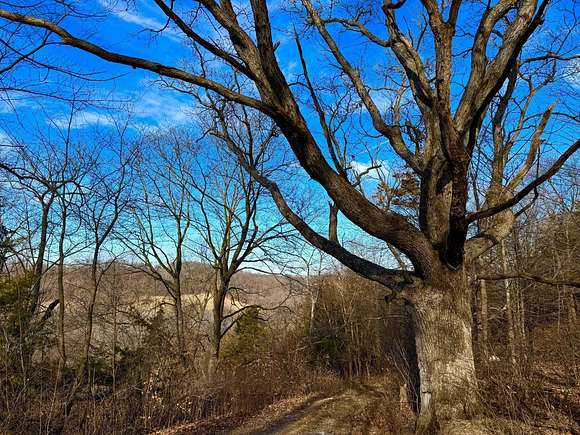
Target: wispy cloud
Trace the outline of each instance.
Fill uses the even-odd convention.
[[[127,102],[112,111],[81,110],[74,113],[71,120],[70,114],[63,112],[51,117],[47,122],[53,126],[62,129],[68,128],[69,122],[72,129],[80,129],[92,127],[114,127],[116,117],[131,119],[130,126],[135,129],[140,130],[162,127],[183,125],[192,122],[194,108],[186,98],[180,98],[166,89],[161,89],[149,84],[147,90],[115,94],[115,100]]]
[[[175,96],[170,94],[168,90],[155,88],[135,98],[134,109],[135,117],[142,122],[151,124],[153,126],[168,125],[183,125],[191,120],[193,109],[188,102]]]
[[[0,100],[0,114],[5,114],[13,112],[13,107],[10,103],[6,101]]]
[[[10,146],[11,145],[13,141],[11,137],[4,131],[1,128],[0,130],[0,147]]]
[[[25,107],[30,105],[30,103],[27,99],[20,97],[15,93],[9,92],[5,92],[7,93],[3,93],[0,99],[0,114],[6,114],[15,112],[17,108]]]
[[[282,69],[285,76],[288,81],[293,81],[297,78],[298,74],[298,62],[297,62],[293,60],[289,60],[288,62],[282,65]]]
[[[383,160],[372,162],[362,162],[354,160],[350,163],[350,167],[358,174],[365,174],[364,178],[376,179],[380,175],[386,178],[389,173],[389,167],[387,162]]]
[[[387,112],[393,105],[395,101],[395,97],[392,93],[388,93],[385,91],[379,91],[371,90],[370,94],[377,107],[381,113]]]
[[[575,87],[580,89],[580,59],[574,59],[567,64],[563,71],[564,79],[569,83]]]
[[[180,41],[181,37],[180,33],[170,27],[164,29],[165,25],[164,21],[160,18],[158,19],[138,13],[136,8],[132,10],[128,8],[124,8],[117,6],[117,3],[110,0],[98,0],[98,3],[105,9],[119,19],[125,22],[135,25],[144,29],[157,31],[163,29],[165,30],[160,34],[174,41]]]
[[[64,129],[68,128],[69,122],[72,129],[80,129],[92,126],[106,126],[108,127],[114,125],[114,122],[110,115],[96,112],[86,111],[78,111],[72,117],[72,119],[68,116],[61,115],[47,121],[56,127]]]
[[[129,12],[125,10],[112,12],[120,19],[126,22],[140,26],[149,29],[160,29],[162,26],[162,24],[156,20],[144,16]]]
[[[0,127],[0,158],[8,158],[15,148],[17,144],[15,139],[3,129]]]

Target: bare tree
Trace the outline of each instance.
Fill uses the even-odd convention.
[[[65,293],[65,264],[67,257],[84,248],[83,241],[75,239],[74,234],[79,230],[81,223],[79,219],[73,220],[74,215],[79,216],[78,209],[82,204],[83,198],[81,184],[84,178],[92,169],[95,164],[92,151],[85,149],[72,141],[72,122],[76,112],[73,107],[64,129],[56,127],[64,145],[62,153],[62,166],[60,170],[61,186],[58,192],[57,205],[60,212],[58,223],[60,227],[58,239],[57,268],[58,310],[57,333],[58,341],[59,367],[57,377],[57,383],[61,382],[63,373],[67,365],[65,330],[65,314],[66,310]]]
[[[28,342],[29,335],[41,330],[55,308],[59,306],[58,333],[60,361],[61,370],[65,364],[64,323],[64,259],[79,249],[78,243],[72,242],[65,246],[65,238],[67,231],[68,210],[80,182],[91,166],[91,152],[86,152],[74,142],[70,121],[61,126],[56,126],[47,133],[38,131],[35,139],[29,139],[25,142],[19,142],[14,131],[15,142],[0,165],[14,191],[32,199],[33,206],[25,216],[13,217],[25,221],[26,234],[18,234],[27,241],[29,247],[27,256],[33,270],[33,284],[26,298],[26,310],[21,322],[21,342],[24,361],[30,360],[33,350]],[[49,247],[52,235],[59,228],[57,266],[58,298],[53,301],[42,312],[42,304],[44,296],[43,278],[48,269],[55,264],[54,259],[50,258]],[[73,107],[70,112],[69,121],[77,110]],[[36,209],[39,211],[38,220],[34,217]],[[56,209],[60,209],[60,216],[58,216]]]
[[[212,305],[212,323],[210,335],[211,354],[208,366],[209,377],[214,376],[219,362],[222,339],[235,324],[243,312],[250,308],[273,309],[245,303],[239,295],[247,290],[235,285],[233,281],[236,274],[244,270],[268,271],[283,264],[284,259],[276,245],[282,240],[290,240],[292,233],[283,220],[267,215],[268,206],[272,206],[267,190],[251,176],[228,150],[228,144],[235,144],[236,148],[247,150],[254,166],[263,167],[268,166],[271,173],[281,170],[286,162],[278,160],[274,165],[267,164],[276,157],[276,146],[277,128],[264,118],[242,106],[236,107],[210,98],[205,104],[209,110],[208,114],[217,116],[206,127],[216,143],[207,149],[198,161],[198,170],[190,174],[190,181],[197,206],[197,217],[193,224],[200,240],[199,255],[213,267],[213,283],[211,287]]]
[[[42,278],[46,268],[46,252],[51,229],[50,215],[52,207],[56,199],[62,182],[54,167],[46,167],[45,155],[35,154],[25,144],[20,144],[12,155],[14,159],[0,163],[0,167],[5,171],[13,182],[13,189],[18,190],[24,190],[26,194],[30,194],[38,204],[40,213],[38,226],[34,225],[27,237],[30,247],[30,259],[33,271],[33,283],[27,298],[25,314],[22,319],[21,326],[21,336],[22,354],[30,357],[29,350],[26,350],[28,340],[27,335],[31,332],[32,324],[38,314],[41,300]],[[36,229],[39,234],[38,241],[33,237]],[[33,243],[37,244],[37,250],[33,248]]]
[[[116,124],[116,130],[99,138],[104,144],[100,150],[103,157],[84,178],[82,190],[85,197],[80,217],[83,222],[87,239],[87,251],[89,255],[89,293],[86,310],[86,318],[84,336],[75,381],[69,394],[65,408],[66,413],[70,412],[80,387],[86,383],[88,376],[94,325],[94,317],[98,294],[104,276],[107,271],[115,262],[120,253],[116,248],[107,249],[111,237],[114,229],[126,208],[130,197],[131,177],[131,162],[134,157],[134,153],[126,141],[127,124]],[[114,147],[106,147],[113,143]]]
[[[186,357],[185,324],[183,302],[183,278],[182,273],[188,250],[187,241],[191,242],[190,232],[193,218],[193,196],[191,191],[190,178],[196,164],[196,152],[197,146],[193,138],[184,131],[173,130],[166,133],[159,132],[146,135],[140,140],[140,153],[141,157],[137,171],[140,182],[135,201],[131,207],[133,218],[127,223],[134,228],[122,228],[124,233],[120,238],[129,248],[138,260],[132,266],[144,272],[163,285],[173,302],[175,315],[175,330],[178,351],[183,363]]]
[[[192,68],[169,66],[150,58],[139,58],[107,49],[66,30],[68,23],[29,5],[0,11],[0,16],[7,21],[6,32],[13,32],[17,26],[38,29],[38,39],[48,31],[51,39],[109,61],[149,71],[165,78],[173,86],[189,92],[193,86],[265,114],[275,122],[307,175],[321,185],[344,216],[366,233],[395,247],[407,257],[413,267],[413,273],[392,270],[354,254],[330,238],[320,235],[290,207],[276,181],[269,178],[235,142],[227,142],[246,169],[273,197],[280,212],[308,241],[358,273],[393,290],[408,301],[414,319],[421,385],[420,394],[421,404],[417,432],[424,433],[432,427],[470,418],[478,410],[477,390],[472,347],[471,293],[464,268],[510,233],[521,202],[540,185],[553,176],[580,146],[573,132],[564,138],[571,143],[545,172],[522,184],[544,147],[541,140],[550,122],[556,122],[553,105],[530,106],[522,127],[503,107],[518,99],[520,89],[529,90],[525,67],[555,72],[548,84],[560,82],[559,65],[576,57],[568,28],[558,34],[551,43],[538,45],[532,42],[548,18],[549,0],[501,0],[495,3],[454,0],[440,4],[433,0],[422,0],[425,21],[414,29],[404,29],[397,17],[406,6],[405,1],[367,4],[300,2],[300,11],[306,14],[306,30],[313,29],[345,82],[356,92],[363,110],[358,112],[369,137],[382,138],[419,178],[421,189],[418,226],[398,212],[382,209],[360,192],[348,177],[329,164],[313,128],[306,106],[298,98],[300,86],[286,78],[277,55],[279,33],[274,29],[266,0],[250,0],[249,5],[201,0],[190,6],[154,0],[170,25],[194,46]],[[378,103],[377,94],[392,95],[386,86],[377,85],[372,66],[355,64],[352,53],[340,38],[341,31],[349,32],[357,41],[396,65],[384,64],[384,79],[398,90],[404,81],[406,108],[392,104],[385,112]],[[491,123],[495,136],[485,162],[492,175],[477,210],[472,205],[469,182],[476,150],[481,148],[485,126]],[[497,126],[511,124],[526,152],[520,153]],[[76,16],[64,7],[60,12],[72,21]],[[578,121],[563,105],[566,119]],[[211,68],[210,61],[219,61],[222,68]],[[563,15],[558,24],[572,26]],[[227,43],[213,40],[216,31]],[[464,77],[457,70],[469,71]],[[233,72],[228,78],[226,66]]]

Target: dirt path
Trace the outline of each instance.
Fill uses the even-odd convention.
[[[256,423],[252,422],[232,432],[232,435],[244,435],[249,434],[258,435],[310,433],[312,428],[317,428],[313,433],[320,434],[327,434],[336,427],[335,407],[343,399],[343,395],[316,400],[303,408],[294,411],[266,425],[262,425],[261,429],[255,427]]]
[[[307,435],[394,434],[400,435],[411,434],[414,420],[410,409],[399,406],[398,387],[392,385],[390,389],[382,385],[367,385],[357,384],[339,393],[327,397],[313,396],[283,400],[266,408],[261,412],[242,423],[237,425],[231,421],[219,420],[211,422],[207,421],[200,424],[188,424],[156,432],[155,435],[226,435]]]
[[[389,402],[385,392],[367,385],[358,385],[334,396],[311,400],[299,407],[274,418],[267,418],[267,414],[258,416],[237,429],[228,432],[232,435],[335,435],[359,433],[370,434],[386,434],[393,433],[402,434],[401,429],[407,419],[407,409],[400,410],[397,402],[396,409],[386,409]]]

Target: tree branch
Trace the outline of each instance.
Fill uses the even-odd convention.
[[[270,107],[261,101],[233,91],[218,83],[201,76],[189,73],[181,69],[169,66],[141,58],[124,55],[107,50],[86,40],[75,37],[63,28],[52,22],[38,18],[15,13],[0,9],[0,17],[11,21],[49,30],[60,37],[63,44],[83,50],[107,61],[132,67],[150,71],[166,77],[177,79],[215,92],[228,99],[257,109],[267,113],[271,113]]]
[[[580,281],[576,280],[566,280],[568,279],[560,280],[547,278],[537,275],[526,272],[515,272],[513,273],[500,274],[488,275],[477,275],[475,279],[480,280],[488,280],[492,281],[508,279],[524,279],[533,281],[538,282],[543,284],[561,286],[569,286],[573,287],[580,288]]]
[[[473,213],[467,216],[467,222],[472,223],[478,220],[492,216],[514,206],[527,196],[531,192],[536,188],[556,174],[557,172],[564,164],[580,147],[580,140],[577,140],[574,144],[569,147],[560,157],[544,174],[533,181],[508,200],[502,203],[478,212]]]

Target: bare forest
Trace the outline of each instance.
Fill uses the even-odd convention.
[[[580,434],[580,333],[577,316],[580,284],[580,8],[578,0],[241,0],[0,0],[0,434]]]

